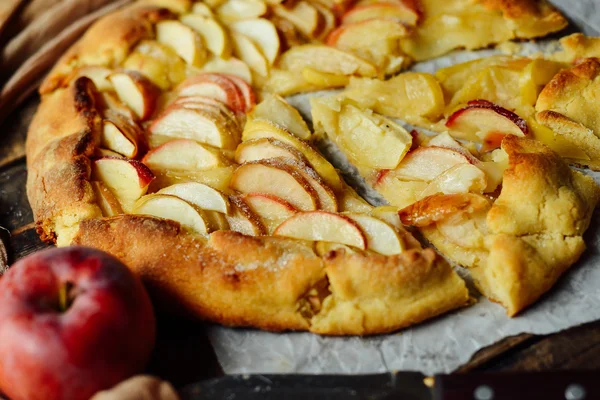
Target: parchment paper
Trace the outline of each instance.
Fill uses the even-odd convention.
[[[551,291],[517,318],[507,318],[503,308],[482,298],[474,305],[391,335],[368,337],[329,338],[307,333],[293,333],[277,334],[248,329],[234,329],[209,325],[208,333],[224,371],[229,374],[240,373],[326,373],[349,374],[377,373],[393,370],[416,370],[428,374],[450,372],[468,361],[475,352],[506,337],[522,333],[547,334],[588,322],[600,319],[600,212],[597,211],[585,238],[588,248],[579,262],[569,270]],[[553,0],[581,30],[590,35],[600,35],[600,2],[596,0]],[[324,150],[334,157],[334,164],[343,170],[350,183],[358,183],[361,194],[374,204],[381,204],[381,198],[366,186],[332,144],[325,144]],[[476,52],[456,52],[449,56],[415,66],[415,70],[430,72],[448,65],[493,54],[497,50],[485,50]],[[524,44],[521,52],[526,54],[556,47],[556,42],[547,41],[536,44]],[[290,97],[290,102],[299,108],[305,117],[310,117],[307,95]],[[600,173],[593,173],[594,178],[600,183]]]

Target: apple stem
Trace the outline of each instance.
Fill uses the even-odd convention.
[[[74,286],[72,282],[67,282],[59,287],[59,311],[64,312],[68,310],[72,303],[74,299],[73,295],[72,290]]]

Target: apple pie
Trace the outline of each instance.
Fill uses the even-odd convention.
[[[583,236],[600,193],[592,179],[569,168],[568,161],[594,167],[595,153],[572,138],[597,134],[592,103],[570,111],[568,99],[589,82],[590,95],[595,85],[593,60],[582,61],[595,46],[576,36],[570,49],[552,59],[493,57],[439,71],[436,75],[401,71],[413,62],[439,56],[457,48],[476,49],[513,39],[539,37],[562,29],[567,22],[547,1],[437,0],[370,1],[307,0],[288,2],[253,0],[141,0],[98,21],[59,61],[40,86],[41,103],[28,132],[27,147],[28,173],[27,192],[41,238],[59,245],[90,245],[116,255],[143,279],[160,307],[231,326],[249,326],[272,330],[304,330],[327,335],[362,335],[390,332],[464,306],[472,302],[465,284],[446,259],[412,235],[418,231],[449,259],[468,268],[483,294],[505,306],[511,316],[538,299],[584,251]],[[374,207],[359,196],[315,145],[325,136],[332,140],[390,205]],[[342,94],[312,99],[313,127],[281,95],[344,87]],[[409,133],[390,116],[439,132],[434,138],[415,131]]]

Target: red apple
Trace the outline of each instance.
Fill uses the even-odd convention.
[[[123,263],[102,251],[81,247],[69,247],[38,252],[19,261],[0,279],[0,389],[13,400],[87,400],[96,392],[110,387],[142,370],[148,360],[155,342],[155,320],[150,299],[142,284]]]

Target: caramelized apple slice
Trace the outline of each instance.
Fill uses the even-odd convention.
[[[252,119],[245,124],[242,138],[244,141],[253,139],[266,138],[274,138],[290,145],[296,148],[303,154],[310,164],[330,187],[335,191],[341,191],[343,187],[341,178],[334,167],[319,153],[303,140],[299,139],[284,129],[268,121],[261,119]]]
[[[365,250],[367,246],[367,241],[365,235],[356,222],[346,216],[338,214],[321,211],[314,211],[310,212],[300,212],[289,218],[276,228],[273,234],[277,236],[284,236],[304,240],[333,242],[355,247]]]
[[[149,133],[177,138],[192,139],[218,148],[227,149],[235,149],[238,143],[238,128],[234,121],[228,121],[220,115],[216,115],[205,110],[188,108],[182,105],[177,105],[169,108],[153,122],[149,129]]]
[[[416,26],[420,18],[422,13],[416,1],[400,1],[396,2],[378,2],[367,4],[360,4],[352,8],[342,16],[342,24],[349,24],[362,21],[380,18],[392,19],[398,21],[407,26]]]
[[[305,1],[299,1],[290,8],[281,5],[277,5],[272,8],[274,14],[289,21],[303,34],[308,37],[315,37],[318,33],[320,18],[319,11],[309,3]]]
[[[253,139],[242,143],[237,147],[235,155],[235,160],[238,164],[242,164],[248,162],[281,157],[292,160],[305,161],[304,155],[298,150],[290,145],[273,138],[262,138],[258,139]]]
[[[272,234],[274,231],[282,222],[299,211],[292,205],[286,201],[278,197],[272,195],[261,193],[247,193],[242,198],[254,213],[261,219],[267,230],[267,234]]]
[[[309,67],[305,67],[302,71],[302,76],[307,83],[313,85],[317,87],[328,88],[345,87],[349,82],[349,77],[345,75],[329,73],[320,71],[316,69]]]
[[[230,28],[234,31],[244,35],[253,41],[258,47],[267,60],[269,65],[273,65],[280,51],[280,43],[279,36],[275,27],[271,21],[263,18],[257,18],[255,19],[247,19],[230,24]]]
[[[453,113],[448,119],[445,125],[450,128],[454,136],[460,138],[473,141],[484,142],[486,150],[491,150],[499,147],[502,139],[504,135],[509,135],[524,136],[529,134],[529,129],[526,122],[515,113],[484,100],[469,101],[468,106]]]
[[[91,184],[93,190],[96,196],[96,201],[101,210],[104,217],[111,217],[117,215],[124,213],[123,212],[122,208],[117,198],[103,182],[97,181],[92,181]]]
[[[190,65],[200,67],[206,62],[208,55],[206,48],[205,48],[200,35],[189,27],[178,21],[169,20],[156,23],[156,33],[158,41],[169,46],[184,60]]]
[[[369,54],[368,50],[373,48],[374,44],[383,40],[396,40],[409,34],[406,27],[400,22],[389,19],[371,19],[340,26],[328,35],[326,42],[328,45],[343,50],[354,52],[359,49],[367,50],[362,53],[354,53],[360,56]]]
[[[259,48],[251,39],[244,35],[234,31],[231,34],[233,44],[234,54],[249,66],[254,72],[263,77],[268,77],[269,73],[269,63]]]
[[[218,57],[228,58],[231,54],[232,48],[229,38],[224,27],[212,18],[200,15],[195,13],[181,16],[181,22],[190,27],[200,34],[209,51]]]
[[[187,202],[178,197],[165,194],[151,194],[143,197],[138,200],[133,208],[132,213],[146,215],[172,220],[178,222],[183,227],[197,233],[204,234],[209,233],[209,227],[205,215],[199,210]]]
[[[435,178],[425,189],[420,195],[421,198],[439,193],[448,194],[473,192],[474,193],[483,193],[488,184],[486,174],[479,168],[471,164],[460,163],[445,171]]]
[[[291,133],[303,140],[309,140],[312,134],[309,129],[306,123],[298,111],[287,103],[283,98],[275,94],[265,94],[262,100],[254,109],[251,114],[251,118],[258,118],[268,120],[286,129]]]
[[[127,70],[137,71],[149,79],[162,90],[168,90],[185,79],[188,66],[185,63],[170,46],[158,42],[154,40],[142,40],[134,49],[123,63],[123,68]]]
[[[92,179],[102,181],[106,187],[112,191],[119,201],[124,211],[129,212],[137,200],[146,193],[149,185],[155,177],[149,168],[139,161],[107,157],[95,160],[92,166]]]
[[[282,198],[300,210],[316,210],[319,206],[319,199],[317,194],[308,180],[299,172],[295,169],[275,159],[247,163],[242,165],[235,170],[230,182],[230,187],[235,190],[242,193],[262,193],[271,195]]]
[[[206,73],[193,76],[189,78],[180,85],[178,92],[179,96],[199,96],[213,98],[227,105],[232,110],[242,112],[246,109],[246,105],[244,96],[236,83],[223,74],[216,74]]]
[[[401,254],[404,249],[403,243],[397,231],[392,226],[381,220],[368,215],[353,213],[343,214],[351,219],[360,227],[364,234],[367,241],[367,249],[385,255]]]
[[[142,75],[136,72],[129,71],[110,74],[109,79],[113,85],[120,100],[132,110],[139,119],[144,120],[149,118],[153,113],[155,109],[159,91],[155,85]]]
[[[279,61],[279,66],[284,69],[301,73],[305,67],[310,67],[320,71],[334,74],[347,75],[356,75],[370,77],[377,75],[377,69],[371,64],[357,57],[345,52],[327,46],[308,44],[294,47],[282,54]]]
[[[268,232],[260,219],[250,208],[243,199],[237,196],[230,196],[231,212],[226,217],[231,230],[244,234],[254,236],[264,235]]]
[[[229,212],[229,202],[225,195],[219,191],[207,185],[196,182],[187,182],[172,185],[162,189],[157,193],[176,196],[203,210],[211,210],[226,214]]]
[[[418,227],[424,227],[443,220],[457,214],[465,212],[471,213],[480,210],[485,210],[489,208],[490,204],[489,200],[482,196],[477,194],[467,193],[462,193],[458,194],[451,194],[447,195],[439,194],[427,197],[399,211],[399,215],[401,220],[404,225],[410,225]]]
[[[110,112],[103,121],[101,137],[101,146],[128,158],[135,158],[140,150],[140,145],[144,134],[134,121],[128,120],[119,114]]]
[[[279,162],[283,163],[299,172],[309,183],[315,191],[318,200],[317,205],[317,209],[319,209],[331,212],[338,212],[338,206],[336,197],[333,191],[321,178],[316,172],[315,170],[305,163],[301,161],[289,159],[280,159]]]
[[[432,147],[421,147],[409,152],[397,168],[391,172],[396,177],[413,180],[431,181],[444,172],[458,164],[472,164],[479,161],[473,157],[469,157],[462,153],[451,149],[431,146]]]

